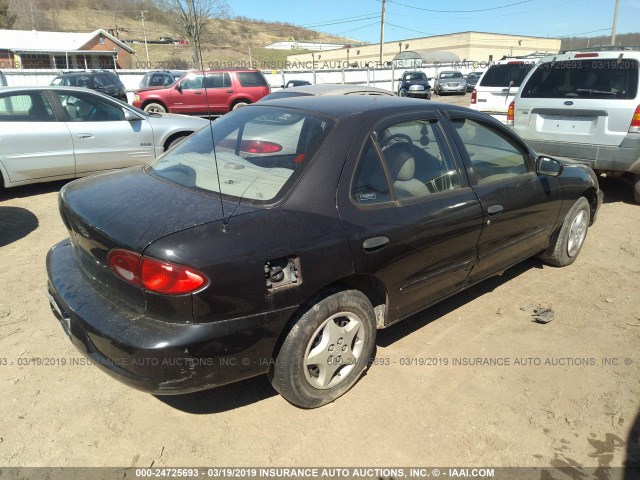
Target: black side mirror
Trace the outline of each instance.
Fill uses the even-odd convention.
[[[538,174],[555,177],[561,175],[563,170],[563,166],[561,162],[555,159],[548,157],[543,156],[539,156],[536,162],[536,170]]]
[[[178,83],[175,88],[176,90],[182,93],[182,88],[180,83]]]

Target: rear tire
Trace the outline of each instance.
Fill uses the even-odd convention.
[[[233,105],[232,110],[237,110],[235,109],[241,108],[249,104],[249,102],[241,101],[239,101]]]
[[[271,379],[272,386],[288,401],[301,408],[316,408],[332,402],[348,391],[357,381],[368,365],[375,346],[376,327],[373,307],[365,295],[355,290],[345,290],[330,295],[320,300],[303,313],[287,335],[277,356]]]
[[[589,203],[586,198],[580,197],[568,212],[557,234],[546,251],[539,256],[543,261],[551,265],[559,267],[567,266],[573,263],[576,259],[580,251],[585,240],[590,222],[591,209]]]
[[[144,108],[143,110],[148,113],[166,113],[167,109],[162,105],[163,104],[151,102],[153,103],[148,103]]]

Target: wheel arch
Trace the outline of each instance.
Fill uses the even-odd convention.
[[[170,144],[175,140],[181,137],[186,137],[194,133],[194,131],[180,131],[172,134],[166,138],[163,144],[163,151],[166,151],[169,147]]]
[[[596,214],[598,201],[597,196],[596,187],[590,187],[582,193],[580,196],[586,198],[589,203],[590,207],[590,226],[594,224]]]
[[[378,278],[372,275],[358,274],[354,274],[331,283],[321,288],[310,297],[296,309],[282,329],[280,333],[272,354],[272,358],[276,358],[287,335],[305,312],[315,304],[327,297],[340,291],[349,290],[355,290],[359,291],[365,295],[372,305],[376,316],[375,321],[378,330],[386,326],[388,300],[387,290],[385,284]]]

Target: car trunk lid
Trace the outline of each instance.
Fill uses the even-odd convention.
[[[235,216],[256,208],[229,202],[221,202],[218,196],[187,189],[168,181],[157,178],[138,167],[113,173],[93,176],[70,183],[61,190],[59,201],[60,213],[69,232],[77,262],[87,276],[104,287],[109,293],[126,300],[130,307],[136,306],[144,311],[144,292],[116,277],[111,271],[107,261],[108,253],[115,248],[127,250],[142,254],[148,245],[164,236],[223,218],[222,205],[227,216],[236,208]]]

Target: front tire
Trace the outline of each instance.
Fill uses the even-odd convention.
[[[320,300],[303,313],[287,335],[277,356],[271,379],[273,387],[290,403],[303,408],[316,408],[332,402],[348,391],[356,382],[367,366],[375,345],[376,327],[373,307],[365,295],[355,290],[345,290],[330,295]]]
[[[638,176],[635,181],[633,185],[634,198],[635,202],[640,204],[640,176]]]
[[[542,260],[551,265],[559,267],[567,266],[573,263],[576,259],[581,249],[587,234],[590,221],[591,212],[589,203],[586,198],[580,197],[568,212],[557,235],[550,245],[547,250],[540,255]]]
[[[148,113],[166,113],[167,109],[162,105],[163,104],[151,102],[153,103],[148,103],[144,108],[143,110]]]

